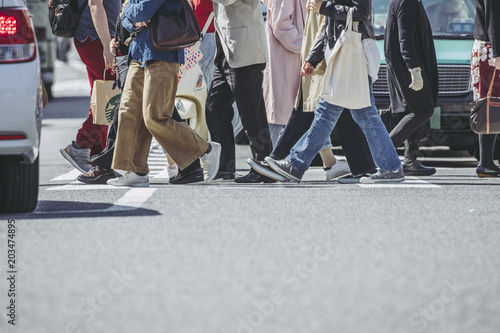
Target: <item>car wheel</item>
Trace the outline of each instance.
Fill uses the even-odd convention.
[[[18,157],[6,157],[2,159],[0,168],[1,180],[2,185],[0,191],[0,211],[12,213],[17,212],[30,212],[34,210],[38,201],[39,175],[39,158],[37,158],[33,164],[21,164]]]

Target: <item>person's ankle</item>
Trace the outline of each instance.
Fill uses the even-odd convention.
[[[208,147],[206,151],[205,150],[205,154],[206,154],[210,153],[212,149],[212,145],[209,143],[208,142]]]

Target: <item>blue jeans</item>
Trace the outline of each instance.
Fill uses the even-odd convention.
[[[214,63],[215,53],[216,52],[215,33],[206,33],[202,42],[200,45],[200,50],[203,55],[199,62],[199,65],[203,73],[207,87],[207,90],[209,90],[213,79],[216,67]]]
[[[314,119],[309,129],[293,147],[286,159],[297,171],[304,173],[309,167],[313,159],[322,147],[332,131],[344,108],[329,103],[321,98],[314,113]],[[370,84],[371,106],[361,109],[350,110],[353,119],[360,127],[366,137],[371,154],[376,165],[382,173],[399,170],[401,167],[401,163],[387,131],[376,109],[370,80]]]

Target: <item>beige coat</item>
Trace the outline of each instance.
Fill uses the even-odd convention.
[[[269,49],[269,60],[264,75],[264,82],[263,89],[268,122],[272,124],[286,125],[293,109],[299,86],[301,59],[300,55],[307,11],[306,6],[307,0],[262,0],[268,9],[267,13],[266,32]]]
[[[326,68],[326,63],[323,59],[317,66],[312,76],[307,78],[301,77],[298,96],[295,104],[295,108],[298,108],[301,94],[303,98],[303,111],[307,112],[311,112],[315,110],[320,97],[320,94],[322,90],[324,73]],[[325,21],[324,16],[314,12],[309,11],[309,4],[308,2],[307,7],[308,12],[307,16],[303,42],[302,44],[301,59],[302,64],[311,49],[312,48],[324,29]]]
[[[213,0],[215,17],[214,23],[217,33],[220,37],[223,51],[226,59],[231,68],[237,68],[262,63],[268,62],[268,52],[263,19],[259,0]]]

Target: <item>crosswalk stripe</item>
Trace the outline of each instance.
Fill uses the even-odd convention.
[[[441,188],[441,186],[425,181],[413,176],[406,176],[404,182],[398,183],[389,183],[367,184],[356,184],[361,187],[374,188],[430,188]]]
[[[93,213],[101,213],[114,212],[134,210],[141,208],[144,203],[153,195],[157,188],[132,188],[127,191],[119,200],[109,207],[104,209],[75,210],[59,211],[41,211],[35,210],[32,214],[65,214],[86,213],[84,214]]]
[[[72,170],[66,173],[52,179],[49,181],[60,181],[73,180],[77,178],[77,176],[81,174],[81,171],[80,171],[76,169],[72,169]]]

